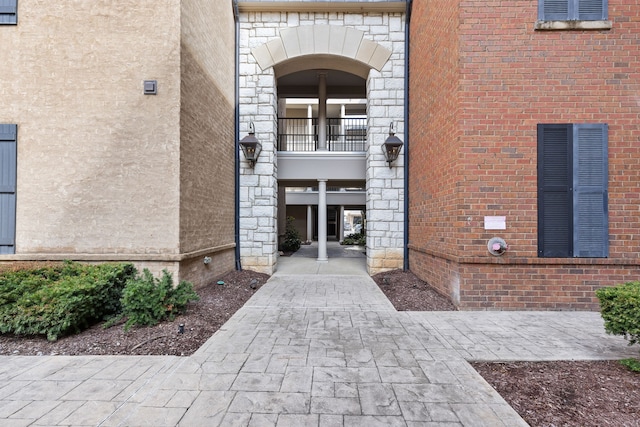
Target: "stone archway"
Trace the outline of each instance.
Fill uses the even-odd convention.
[[[353,28],[328,25],[310,25],[292,28],[282,29],[277,37],[251,50],[252,54],[260,67],[263,70],[294,59],[300,59],[306,56],[328,55],[353,60],[344,62],[336,61],[340,64],[344,63],[346,69],[341,70],[366,78],[366,74],[371,67],[379,72],[391,56],[391,51],[383,46],[366,38],[364,32]],[[365,67],[360,67],[353,65],[354,60]],[[288,72],[299,71],[293,67]],[[357,68],[361,68],[358,73]]]

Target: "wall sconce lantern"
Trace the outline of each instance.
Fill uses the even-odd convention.
[[[257,161],[261,151],[262,147],[255,135],[254,125],[251,121],[250,126],[249,134],[243,138],[239,142],[240,147],[242,150],[246,159],[250,162],[252,168]]]
[[[389,137],[385,141],[382,147],[382,149],[385,159],[391,169],[391,163],[397,159],[401,150],[403,143],[399,138],[395,136],[393,125],[392,121],[390,125]]]

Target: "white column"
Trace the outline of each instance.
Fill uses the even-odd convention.
[[[287,222],[286,195],[286,188],[283,184],[278,186],[277,195],[278,199],[277,200],[277,234],[278,238],[277,241],[278,245],[283,241],[286,229]]]
[[[276,116],[279,118],[286,118],[287,116],[286,99],[278,99],[277,104],[278,111]],[[287,151],[287,140],[283,138],[285,140],[277,140],[277,150]],[[287,133],[287,128],[288,124],[286,120],[282,124],[280,131],[283,135]]]
[[[307,109],[307,135],[305,145],[309,144],[311,147],[313,143],[314,128],[313,127],[313,108],[311,104],[308,104]]]
[[[313,212],[312,205],[307,205],[307,241],[311,242],[313,239]]]
[[[318,245],[318,256],[317,261],[323,262],[328,261],[327,252],[327,211],[326,188],[327,179],[318,179]]]
[[[344,238],[344,206],[340,206],[339,216],[338,221],[339,221],[338,228],[338,238],[339,242],[342,242]]]
[[[341,104],[340,117],[340,125],[341,145],[343,150],[347,151],[351,149],[351,147],[347,147],[346,144],[347,140],[346,135],[346,128],[345,124],[346,112],[346,108],[345,104]],[[342,239],[342,236],[339,238]]]
[[[327,120],[327,112],[326,107],[327,99],[326,76],[326,72],[321,72],[317,74],[319,79],[318,86],[319,101],[318,110],[318,151],[327,151],[327,135],[326,130]]]

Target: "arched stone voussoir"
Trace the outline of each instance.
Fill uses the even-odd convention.
[[[379,72],[391,56],[391,51],[378,43],[365,38],[362,31],[349,27],[325,25],[310,25],[284,29],[280,32],[279,36],[255,48],[251,52],[262,70],[296,58],[314,55],[328,55],[348,58],[362,63]]]

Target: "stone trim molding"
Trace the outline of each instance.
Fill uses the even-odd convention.
[[[328,25],[308,25],[280,30],[279,36],[251,50],[251,52],[261,69],[265,70],[285,61],[310,55],[332,55],[355,60],[379,72],[391,56],[392,52],[381,45],[364,37],[364,32],[353,28]]]
[[[169,262],[179,262],[200,256],[221,252],[236,248],[235,242],[229,244],[207,248],[192,252],[177,254],[169,254],[165,253],[151,254],[120,253],[116,254],[110,253],[101,254],[77,253],[57,254],[41,253],[19,254],[4,255],[0,256],[0,261],[61,261],[65,260],[103,262],[118,261],[127,261],[134,262],[138,261]]]
[[[408,248],[412,251],[442,259],[462,265],[482,264],[485,265],[493,264],[508,265],[537,265],[550,266],[554,265],[569,266],[640,266],[640,260],[636,259],[588,258],[539,258],[521,257],[497,258],[486,256],[460,256],[427,248],[423,248],[413,244],[409,244]]]
[[[584,30],[612,30],[612,21],[606,20],[599,21],[536,21],[534,29],[540,31],[544,30],[551,31]]]
[[[373,2],[368,0],[352,1],[337,0],[331,1],[298,1],[294,0],[276,1],[245,1],[239,0],[237,9],[241,12],[288,12],[294,10],[297,12],[332,12],[361,13],[365,10],[371,12],[389,13],[406,11],[406,0],[397,0],[377,1]]]

